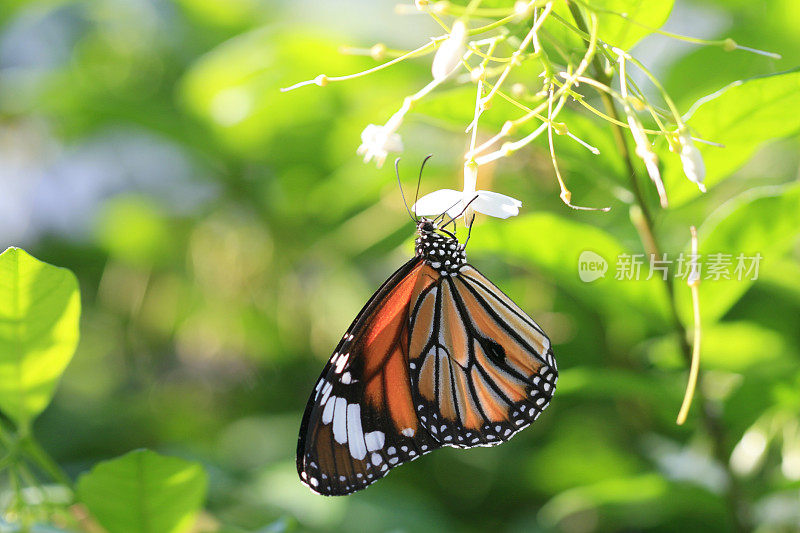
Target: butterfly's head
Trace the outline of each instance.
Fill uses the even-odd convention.
[[[435,222],[431,219],[424,217],[420,217],[417,223],[417,230],[420,235],[427,234],[431,234],[436,232],[437,228]]]

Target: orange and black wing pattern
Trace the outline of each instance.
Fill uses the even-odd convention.
[[[414,401],[421,423],[441,445],[457,447],[490,446],[504,442],[534,421],[549,404],[557,381],[557,369],[548,338],[539,326],[500,290],[472,266],[465,264],[449,275],[441,276],[438,282],[427,287],[412,310],[409,346],[409,363]]]
[[[393,467],[416,458],[440,446],[419,423],[412,399],[408,362],[409,314],[412,300],[436,280],[420,257],[415,257],[389,278],[364,307],[346,333],[320,376],[306,409],[300,431],[297,454],[297,468],[301,479],[312,491],[325,495],[345,495],[361,489],[381,478]]]

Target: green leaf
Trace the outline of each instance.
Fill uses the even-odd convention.
[[[50,402],[59,379],[74,354],[79,338],[80,297],[76,278],[69,270],[52,266],[36,259],[22,249],[11,247],[0,255],[0,409],[20,426],[28,426],[37,415],[41,413]]]
[[[590,6],[598,11],[598,35],[605,42],[626,50],[631,49],[636,43],[656,29],[660,28],[666,21],[670,14],[674,3],[673,0],[591,0]],[[620,16],[620,13],[626,15],[628,20]]]
[[[655,404],[660,403],[679,402],[682,391],[674,390],[653,378],[637,372],[610,368],[599,368],[587,366],[578,366],[560,371],[559,384],[559,395],[563,397],[576,395],[582,398],[595,399],[616,399],[625,398],[640,401],[646,401]]]
[[[614,237],[598,227],[543,212],[517,218],[504,222],[491,231],[474,232],[469,245],[473,251],[486,250],[521,258],[545,271],[556,280],[558,284],[596,307],[614,315],[623,314],[628,316],[628,320],[634,320],[644,314],[650,318],[666,317],[666,299],[656,276],[650,280],[626,281],[615,280],[615,265],[620,254],[631,254]],[[596,280],[583,281],[579,275],[580,261],[586,260],[585,251],[599,263],[605,262],[606,270],[601,277],[598,271]],[[646,277],[647,265],[642,265],[642,278]]]
[[[284,152],[304,148],[295,145],[330,127],[348,94],[363,101],[364,95],[348,84],[334,84],[324,89],[313,86],[282,93],[279,88],[322,74],[335,75],[361,71],[372,62],[364,58],[340,54],[333,44],[318,34],[300,35],[295,32],[276,37],[275,30],[260,28],[224,42],[193,63],[179,85],[180,96],[187,108],[208,124],[226,146],[240,156],[260,158],[265,156],[263,148],[271,142],[280,142]],[[275,154],[269,154],[272,161]]]
[[[769,268],[771,260],[779,263],[780,258],[800,235],[800,185],[794,184],[789,187],[770,187],[750,191],[729,202],[713,213],[699,231],[699,250],[701,265],[701,282],[699,287],[701,316],[704,325],[717,321],[741,298],[754,281],[743,270],[741,281],[735,273],[738,255],[743,254],[745,259],[760,254],[759,273]],[[706,280],[709,254],[731,254],[730,279]],[[692,316],[690,290],[677,290],[676,297],[682,317],[687,323],[691,323]],[[750,266],[751,261],[744,261],[745,268]]]
[[[723,144],[724,148],[698,143],[707,171],[705,182],[708,186],[713,186],[729,176],[751,158],[754,152],[766,141],[796,134],[800,129],[800,70],[735,82],[722,89],[715,98],[699,106],[688,122],[695,135],[703,139]],[[686,178],[676,155],[664,154],[667,169],[665,176],[671,206],[677,206],[699,195],[697,187]]]
[[[741,322],[722,322],[702,327],[702,364],[704,369],[722,370],[742,373],[753,367],[775,364],[786,352],[785,343],[780,334],[755,323],[739,321]],[[681,369],[685,368],[684,360],[678,356],[680,348],[674,335],[653,341],[648,349],[651,360],[664,363],[660,366],[668,366]]]
[[[82,475],[77,484],[78,500],[85,504],[97,521],[110,533],[179,533],[189,530],[193,525],[197,514],[204,502],[207,488],[207,477],[201,465],[178,458],[163,456],[152,451],[143,449],[133,451],[118,458],[97,464],[90,472]]]

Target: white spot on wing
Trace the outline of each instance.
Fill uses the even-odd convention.
[[[325,380],[325,384],[322,389],[322,394],[320,403],[324,405],[329,396],[329,395],[332,390],[332,384],[326,381]]]
[[[347,438],[349,445],[349,449],[351,456],[358,460],[363,460],[367,453],[366,445],[364,439],[361,423],[360,412],[360,406],[357,404],[349,404],[347,407]]]
[[[366,446],[368,451],[375,451],[383,448],[385,439],[385,434],[380,431],[373,431],[364,435]]]
[[[341,354],[338,359],[335,365],[335,371],[338,375],[339,374],[344,370],[345,366],[347,363],[349,358],[349,354]]]
[[[406,428],[401,431],[402,435],[406,436],[407,437],[413,437],[415,433],[414,429],[410,428]]]
[[[333,396],[328,399],[322,414],[322,420],[323,424],[330,424],[333,418],[336,397]]]
[[[344,444],[347,440],[347,429],[346,425],[347,413],[347,403],[345,398],[337,397],[336,402],[333,423],[333,434],[336,441],[340,444]]]
[[[377,466],[378,465],[382,462],[382,458],[380,454],[376,453],[372,453],[371,457],[371,461],[373,465]]]

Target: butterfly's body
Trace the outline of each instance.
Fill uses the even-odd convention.
[[[542,330],[504,294],[467,262],[463,246],[448,231],[443,235],[430,220],[422,219],[417,225],[416,256],[393,274],[365,305],[337,347],[319,379],[304,414],[298,445],[297,468],[302,481],[314,491],[326,495],[344,495],[360,490],[385,475],[389,469],[442,446],[467,447],[495,445],[505,441],[536,419],[549,403],[558,377],[549,340]]]

